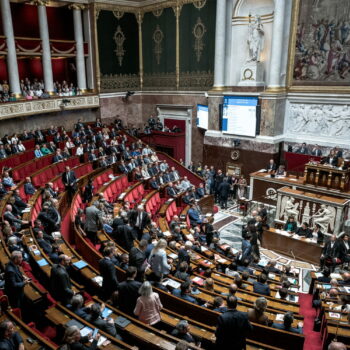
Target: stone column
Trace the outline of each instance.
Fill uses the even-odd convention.
[[[217,0],[216,15],[216,20],[215,43],[215,54],[214,77],[214,89],[220,90],[224,87],[225,77],[225,35],[226,29],[225,31],[226,25],[226,0]]]
[[[85,7],[82,5],[74,4],[69,7],[73,10],[74,26],[74,30],[76,46],[76,58],[77,80],[77,86],[83,93],[86,89],[86,72],[85,67],[84,44],[83,35],[82,20],[81,11]]]
[[[272,34],[273,32],[271,48],[270,69],[269,77],[268,82],[268,88],[275,89],[281,87],[281,73],[283,49],[284,22],[285,20],[285,8],[286,0],[275,0],[274,18],[273,27]]]
[[[4,34],[6,38],[7,50],[7,66],[8,70],[10,91],[16,95],[20,95],[21,91],[19,77],[17,59],[16,50],[14,36],[12,18],[11,13],[10,4],[9,0],[1,0],[1,10],[3,26]]]
[[[91,11],[89,8],[85,8],[83,12],[83,20],[84,36],[88,42],[88,46],[89,54],[86,60],[87,85],[89,90],[94,90],[95,86],[94,76],[93,59],[93,43],[92,34],[93,26],[90,24],[92,23],[91,18]]]
[[[225,76],[224,85],[226,86],[230,86],[231,84],[231,69],[230,71],[232,58],[231,59],[232,39],[232,25],[233,5],[233,1],[231,0],[226,0],[226,20],[225,27],[226,25],[225,42],[226,42],[225,47]]]
[[[50,93],[52,93],[54,89],[53,82],[53,77],[51,57],[51,51],[50,46],[48,25],[47,18],[46,6],[47,0],[38,0],[34,2],[37,6],[38,10],[39,25],[40,33],[42,48],[42,59],[44,82],[45,90]]]

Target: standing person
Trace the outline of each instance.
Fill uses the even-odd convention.
[[[19,268],[21,266],[23,259],[22,253],[19,251],[12,251],[10,262],[6,265],[4,278],[5,280],[5,292],[9,299],[10,304],[12,308],[20,308],[23,306],[24,296],[24,286],[29,283],[30,283],[30,279],[26,278],[21,272]]]
[[[219,169],[215,176],[214,181],[215,198],[215,202],[218,202],[219,198],[219,194],[218,190],[219,186],[223,181],[224,177],[224,174],[223,174],[221,169]]]
[[[99,262],[99,270],[102,277],[103,278],[102,289],[105,299],[107,299],[111,296],[113,292],[117,290],[118,286],[118,280],[116,274],[116,268],[113,262],[112,263],[112,258],[114,254],[114,247],[106,247],[103,251],[103,258]]]
[[[161,278],[165,275],[169,274],[170,270],[171,270],[171,266],[167,258],[166,252],[165,250],[167,246],[167,244],[166,240],[162,239],[160,239],[152,250],[150,254],[149,261],[153,272],[157,277]]]
[[[139,320],[146,324],[153,326],[161,321],[160,311],[163,307],[160,300],[158,293],[153,292],[150,282],[146,281],[142,285],[139,290],[140,297],[137,300],[136,305],[134,311],[134,315],[138,316]]]
[[[102,217],[102,213],[98,208],[99,203],[98,201],[94,201],[94,203],[86,209],[85,229],[87,236],[91,241],[93,244],[97,244],[98,239],[97,238],[97,232],[99,228],[103,226]]]
[[[236,310],[237,304],[237,298],[234,296],[229,296],[227,299],[227,304],[228,310],[220,315],[218,318],[217,327],[215,334],[216,336],[216,349],[220,350],[225,349],[230,349],[241,350],[246,348],[246,337],[247,333],[253,329],[248,319],[247,314]]]
[[[65,171],[62,175],[62,181],[65,187],[65,189],[72,197],[77,190],[77,179],[75,174],[74,171],[71,170],[69,166],[67,166],[65,167]]]
[[[238,181],[238,189],[237,193],[238,199],[240,199],[245,198],[246,194],[247,181],[246,180],[243,175],[241,175],[239,180]]]
[[[70,304],[72,298],[74,294],[71,284],[70,277],[67,271],[67,267],[70,265],[71,259],[66,255],[63,254],[59,256],[59,263],[53,266],[51,270],[50,281],[50,292],[56,300],[61,302],[65,305]]]
[[[141,282],[135,280],[137,273],[137,269],[133,266],[129,266],[126,272],[126,280],[120,283],[118,287],[118,301],[119,309],[123,312],[127,313],[128,315],[133,316],[133,311],[139,296],[139,290],[141,286]]]
[[[137,236],[137,237],[140,241],[143,233],[143,230],[150,224],[150,220],[149,216],[144,210],[144,209],[143,205],[138,205],[137,210],[133,210],[130,214],[129,221],[131,226],[132,226],[134,231]]]
[[[221,209],[227,209],[227,202],[231,187],[227,180],[227,178],[224,178],[222,182],[219,185],[217,189],[218,194],[219,198],[219,202],[221,207]]]

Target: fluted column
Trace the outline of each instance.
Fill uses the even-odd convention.
[[[275,89],[281,87],[281,69],[282,65],[283,43],[284,28],[285,16],[285,8],[286,0],[275,0],[275,6],[274,15],[272,43],[271,47],[270,70],[268,84],[268,88]]]
[[[215,43],[215,54],[214,77],[214,88],[219,90],[224,87],[225,75],[225,35],[226,29],[225,31],[226,23],[226,0],[217,0],[216,13],[216,20]]]
[[[86,91],[86,76],[85,65],[84,46],[81,11],[85,6],[78,4],[74,4],[69,7],[73,10],[74,26],[74,30],[76,46],[76,60],[77,78],[77,82],[78,88],[82,91]]]
[[[53,83],[53,77],[51,57],[51,53],[50,46],[48,25],[46,8],[47,0],[38,0],[34,2],[37,6],[38,10],[39,25],[40,33],[42,48],[42,59],[43,71],[45,90],[48,92],[53,92],[54,88]]]
[[[10,4],[9,0],[1,0],[1,10],[3,26],[4,33],[6,38],[7,50],[7,65],[9,77],[10,92],[20,96],[21,92],[19,77],[16,51],[13,28],[12,18],[11,13]]]

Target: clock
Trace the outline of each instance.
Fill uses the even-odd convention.
[[[231,159],[234,160],[238,160],[240,156],[240,151],[238,150],[233,150],[231,153]]]

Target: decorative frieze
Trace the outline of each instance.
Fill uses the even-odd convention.
[[[0,105],[0,120],[11,118],[24,116],[43,113],[48,113],[56,111],[65,110],[71,110],[85,108],[97,108],[100,104],[98,95],[84,95],[82,96],[69,96],[57,98],[38,100],[12,102],[3,104]]]

